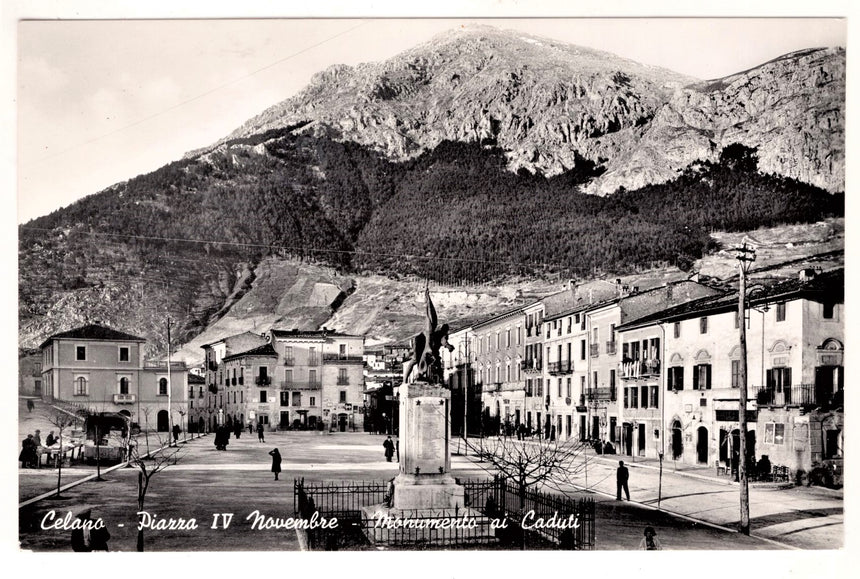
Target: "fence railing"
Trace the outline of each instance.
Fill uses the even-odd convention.
[[[401,547],[469,547],[477,545],[493,545],[515,548],[538,541],[564,549],[593,549],[595,545],[595,508],[593,498],[575,499],[528,489],[522,490],[497,477],[489,480],[472,480],[458,481],[464,488],[464,510],[398,512],[397,517],[412,519],[412,526],[378,525],[379,518],[369,518],[361,507],[391,504],[393,485],[390,481],[374,481],[327,483],[305,483],[303,479],[294,479],[294,508],[296,515],[308,520],[315,514],[328,519],[337,518],[339,524],[335,530],[317,528],[308,530],[306,537],[309,548],[313,550],[355,547],[365,541]],[[536,529],[538,520],[548,521],[552,516],[569,524]],[[497,529],[493,522],[508,520],[508,530]],[[462,519],[469,521],[468,526],[452,524]]]

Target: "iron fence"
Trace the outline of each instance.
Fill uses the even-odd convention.
[[[595,506],[592,498],[576,499],[529,489],[522,491],[499,477],[487,480],[466,480],[457,482],[464,487],[464,510],[397,512],[397,519],[387,522],[378,518],[369,518],[361,508],[377,505],[391,505],[392,481],[368,481],[306,484],[302,478],[294,480],[294,507],[296,515],[308,521],[314,515],[337,519],[339,526],[334,530],[316,528],[307,531],[306,538],[310,550],[360,548],[368,542],[406,548],[471,548],[479,546],[490,548],[530,548],[593,549],[595,545]]]

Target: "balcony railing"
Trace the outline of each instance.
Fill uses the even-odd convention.
[[[550,362],[548,364],[548,372],[551,374],[565,374],[573,372],[573,366],[570,360],[562,360],[564,361]]]
[[[323,355],[323,359],[324,363],[363,363],[363,359],[362,356],[350,355],[335,353],[328,353]]]
[[[299,381],[294,380],[290,381],[281,381],[281,390],[317,390],[321,389],[321,383],[319,380],[311,381]]]
[[[801,384],[784,387],[759,387],[756,393],[756,401],[761,406],[795,406],[832,408],[843,406],[843,390],[832,391],[830,386],[816,389],[815,384]]]
[[[255,384],[258,385],[263,386],[272,384],[271,383],[271,378],[268,376],[258,376],[256,377],[255,378]]]
[[[136,400],[136,394],[113,394],[113,400],[115,404],[133,404]]]
[[[614,341],[607,341],[606,344],[606,351],[607,355],[612,355],[616,354],[616,342]]]
[[[589,388],[586,392],[585,397],[590,401],[597,401],[602,400],[615,401],[617,397],[616,387],[603,387],[601,388]]]
[[[622,379],[632,379],[645,377],[659,375],[660,371],[660,359],[650,359],[648,360],[637,360],[619,363]]]
[[[286,366],[293,366],[294,364],[294,358],[292,357],[285,357],[283,361],[283,365]]]
[[[336,383],[338,385],[349,385],[350,382],[348,377],[338,377]]]
[[[543,369],[540,360],[532,359],[528,360],[521,361],[521,369],[525,372],[539,372]]]
[[[591,344],[589,345],[590,355],[592,357],[598,357],[599,355],[599,344]]]

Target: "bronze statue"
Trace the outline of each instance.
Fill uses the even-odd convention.
[[[417,365],[416,377],[415,381],[421,381],[433,384],[444,384],[444,377],[440,349],[444,347],[451,352],[455,349],[448,342],[449,325],[444,324],[437,330],[437,314],[430,298],[429,287],[425,287],[426,307],[426,328],[424,332],[415,336],[413,356],[404,368],[403,381],[407,384],[410,373]]]

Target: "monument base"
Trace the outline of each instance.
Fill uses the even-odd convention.
[[[381,504],[362,507],[362,529],[366,538],[374,545],[443,547],[477,545],[495,542],[495,530],[491,528],[489,519],[473,508],[406,510],[387,507]]]
[[[394,487],[393,508],[400,510],[452,509],[451,510],[464,508],[464,487],[457,484],[455,479],[447,473],[443,474],[411,475],[402,473],[394,479]]]

